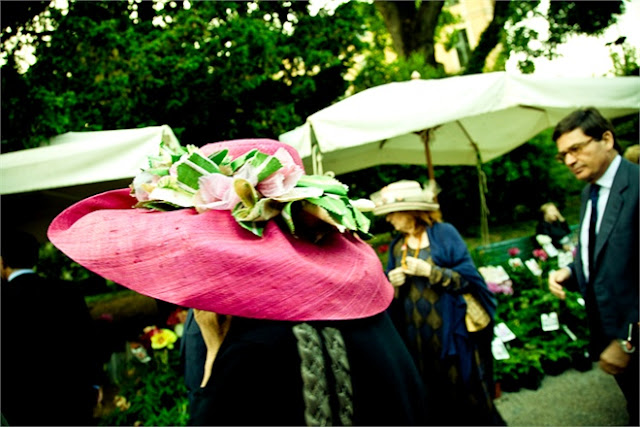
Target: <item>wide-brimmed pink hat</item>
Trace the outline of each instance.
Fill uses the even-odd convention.
[[[72,259],[93,272],[142,294],[178,305],[243,317],[278,320],[336,320],[369,317],[386,309],[393,298],[393,291],[372,248],[351,231],[363,231],[360,217],[344,197],[327,190],[323,196],[304,192],[325,177],[298,176],[303,165],[296,151],[288,145],[273,140],[253,139],[208,144],[197,151],[196,157],[185,155],[152,159],[149,171],[163,176],[157,165],[169,162],[172,171],[200,171],[208,180],[207,165],[202,159],[228,149],[227,160],[219,162],[224,153],[212,160],[226,173],[246,177],[248,199],[228,210],[223,205],[229,202],[228,194],[211,196],[210,192],[185,189],[184,182],[165,182],[161,191],[154,193],[159,186],[157,177],[150,179],[146,171],[134,180],[133,188],[106,192],[78,202],[55,218],[47,231],[50,241]],[[315,242],[295,236],[286,205],[291,200],[304,202],[311,212],[319,211],[345,233],[335,229]],[[262,154],[277,155],[287,173],[256,184],[250,176],[263,174],[270,157],[265,162],[243,159],[248,155],[252,158],[255,148]],[[191,196],[194,206],[174,194],[159,200],[153,195],[165,195],[177,188]],[[160,212],[158,201],[176,209]],[[250,172],[238,165],[251,163]],[[275,221],[278,214],[289,221]],[[208,185],[201,179],[200,187]]]

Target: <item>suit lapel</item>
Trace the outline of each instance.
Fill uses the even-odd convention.
[[[613,182],[609,197],[602,219],[599,231],[596,238],[596,245],[594,255],[594,260],[597,260],[617,221],[620,213],[624,205],[624,193],[628,186],[628,176],[626,166],[623,161],[620,165]]]

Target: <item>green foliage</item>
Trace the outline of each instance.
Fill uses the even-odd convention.
[[[388,63],[383,60],[384,55],[382,52],[376,53],[375,52],[370,55],[372,60],[367,62],[353,82],[354,93],[383,84],[393,82],[410,80],[414,71],[419,72],[422,79],[429,79],[446,77],[444,71],[433,67],[426,62],[423,55],[417,54],[412,54],[407,58],[399,58],[392,63]]]
[[[45,277],[72,282],[79,284],[78,288],[86,297],[92,295],[115,291],[123,288],[111,281],[107,280],[88,270],[68,257],[59,250],[50,242],[46,242],[40,246],[38,262],[35,269],[37,273]]]
[[[614,74],[617,76],[628,76],[632,75],[639,76],[639,69],[638,62],[640,61],[640,57],[636,48],[623,43],[621,47],[621,51],[619,52],[612,51],[611,55],[614,65]]]
[[[91,278],[91,273],[83,267],[72,260],[56,248],[51,242],[47,242],[41,246],[39,254],[39,260],[36,269],[38,273],[48,277],[69,281],[82,281]]]
[[[508,57],[513,54],[517,54],[519,59],[519,68],[524,73],[532,73],[535,69],[532,59],[538,57],[544,57],[550,59],[557,57],[557,49],[560,44],[565,42],[571,35],[601,35],[605,29],[616,22],[619,15],[624,12],[624,1],[600,1],[594,2],[572,1],[551,1],[547,10],[540,10],[540,1],[511,1],[508,19],[501,33],[501,42],[504,48],[501,55]],[[524,23],[525,18],[542,17],[549,23],[549,33],[547,38],[543,38],[541,34],[530,26]]]
[[[550,2],[547,16],[550,26],[550,36],[547,43],[553,48],[566,41],[569,35],[574,34],[584,34],[599,35],[603,33],[605,29],[617,21],[617,16],[624,12],[624,1],[600,1],[589,4],[581,1],[567,1],[565,2]]]
[[[580,369],[586,365],[590,368],[590,361],[584,356],[587,350],[589,333],[586,324],[586,312],[583,305],[578,302],[582,298],[578,292],[567,291],[567,300],[561,301],[551,294],[547,287],[548,273],[558,267],[556,258],[535,258],[542,269],[540,277],[535,275],[524,265],[511,267],[508,262],[501,264],[512,281],[513,294],[497,293],[498,307],[496,313],[496,324],[504,322],[517,338],[505,344],[511,357],[507,359],[494,361],[495,380],[500,382],[504,391],[516,391],[521,387],[537,389],[545,374],[556,375],[572,367]],[[556,312],[562,328],[554,331],[542,331],[541,314]],[[532,254],[519,254],[523,260],[532,258]],[[562,324],[575,335],[575,340],[563,329]]]
[[[149,8],[150,2],[137,3],[138,18],[130,19],[132,5],[127,2],[70,2],[67,15],[58,15],[52,22],[56,27],[49,42],[37,44],[37,61],[25,74],[2,72],[3,89],[2,106],[4,122],[13,124],[3,133],[3,152],[37,146],[51,136],[70,131],[131,128],[163,124],[169,124],[183,143],[202,144],[218,140],[247,137],[274,137],[303,121],[306,116],[327,105],[344,93],[347,87],[344,76],[353,63],[355,54],[363,50],[367,44],[361,40],[364,19],[355,3],[341,4],[332,15],[324,11],[312,16],[307,12],[307,2],[192,2],[189,9],[168,4],[158,12]],[[17,66],[10,61],[3,69]]]
[[[181,373],[179,351],[175,349],[171,350],[164,349],[155,351],[153,360],[144,365],[136,360],[131,362],[129,378],[121,384],[119,395],[124,396],[131,406],[124,411],[117,408],[100,420],[100,425],[110,426],[130,426],[138,422],[145,426],[186,426],[189,419],[187,391]]]

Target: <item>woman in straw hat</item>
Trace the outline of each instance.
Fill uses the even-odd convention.
[[[83,200],[64,211],[51,223],[48,234],[52,243],[80,264],[97,273],[142,294],[193,309],[207,348],[202,387],[193,395],[190,424],[202,425],[318,425],[322,424],[399,425],[426,424],[424,388],[414,363],[385,311],[393,297],[393,289],[385,277],[374,251],[358,237],[367,235],[369,221],[347,197],[346,186],[329,177],[304,175],[299,154],[291,147],[273,140],[258,139],[212,143],[199,148],[163,145],[161,155],[150,159],[149,168],[136,176],[130,189],[111,191]]]
[[[423,377],[429,403],[436,409],[429,413],[430,422],[436,425],[505,425],[493,404],[492,357],[489,349],[493,332],[492,322],[497,302],[475,267],[464,242],[455,228],[450,224],[442,222],[442,216],[435,198],[435,185],[424,188],[416,181],[403,180],[388,185],[370,197],[374,203],[374,214],[383,215],[399,233],[390,245],[387,271],[390,282],[396,289],[396,295],[390,309],[395,323],[407,345]]]

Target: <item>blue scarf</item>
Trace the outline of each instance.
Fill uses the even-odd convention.
[[[436,223],[426,229],[430,242],[432,259],[437,266],[455,271],[470,283],[471,292],[482,305],[492,320],[494,319],[497,303],[495,298],[476,268],[464,241],[453,225],[446,223]],[[440,358],[458,357],[461,374],[466,384],[470,379],[472,368],[474,345],[470,337],[465,324],[466,302],[462,296],[445,292],[440,296],[443,308],[441,314],[443,322],[442,339],[443,350]],[[396,267],[393,251],[394,246],[403,235],[398,235],[390,245],[387,272]]]

